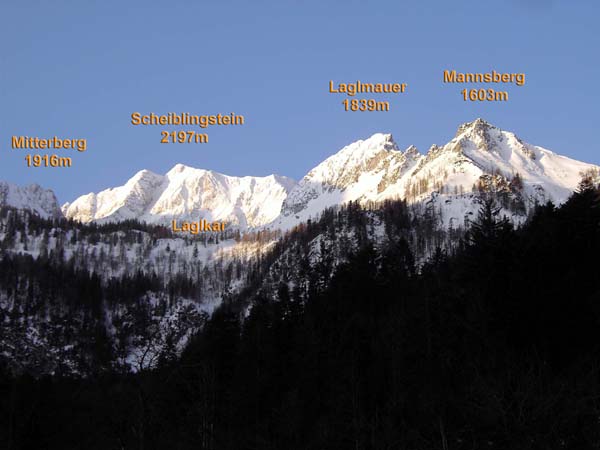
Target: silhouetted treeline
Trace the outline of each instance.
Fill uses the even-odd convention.
[[[80,380],[16,378],[5,376],[0,386],[0,446],[9,449],[351,449],[589,449],[600,447],[600,287],[597,262],[600,249],[600,191],[586,184],[560,209],[550,204],[539,207],[527,225],[517,230],[498,217],[492,201],[485,202],[472,229],[450,254],[440,248],[420,271],[416,269],[410,243],[399,238],[378,249],[367,239],[337,268],[327,284],[313,283],[305,293],[281,283],[275,291],[258,289],[250,299],[231,299],[220,308],[192,340],[180,358],[163,360],[157,369],[126,376],[111,375]],[[240,300],[252,303],[247,316],[240,312]],[[297,239],[310,239],[301,229]]]

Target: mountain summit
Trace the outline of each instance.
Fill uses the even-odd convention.
[[[271,225],[276,228],[288,228],[311,217],[316,217],[324,208],[352,201],[382,201],[388,199],[405,199],[410,203],[426,203],[439,211],[445,224],[452,227],[461,223],[478,209],[478,198],[485,192],[495,192],[504,201],[505,213],[519,221],[532,206],[550,200],[558,204],[563,202],[577,186],[583,173],[599,167],[558,155],[544,148],[525,143],[513,133],[498,128],[481,119],[460,125],[454,138],[442,147],[433,145],[424,156],[413,146],[401,152],[389,134],[376,134],[364,141],[358,141],[344,148],[311,170],[290,193],[284,202],[281,216]]]
[[[174,218],[182,220],[213,220],[226,221],[243,230],[263,227],[287,229],[301,222],[318,216],[325,208],[353,201],[363,202],[402,199],[437,210],[446,225],[454,226],[463,222],[478,209],[478,198],[491,193],[498,195],[506,214],[520,221],[535,204],[550,201],[561,204],[577,186],[582,174],[599,167],[561,156],[541,147],[525,143],[513,133],[502,130],[481,119],[460,125],[453,139],[442,147],[434,145],[423,155],[413,145],[401,151],[390,134],[379,133],[348,145],[313,168],[297,183],[288,178],[275,175],[264,177],[231,177],[208,170],[198,169],[178,164],[163,176],[144,170],[139,172],[124,185],[95,194],[90,193],[62,207],[67,217],[82,221],[116,221],[133,218],[153,223],[167,223]]]
[[[24,187],[20,187],[10,183],[4,182],[0,182],[0,206],[8,206],[20,209],[28,210],[43,218],[61,217],[62,213],[55,195],[51,190],[45,189],[36,184],[32,184]]]
[[[163,176],[146,170],[140,171],[122,186],[105,190],[97,194],[91,193],[78,198],[74,202],[63,206],[64,216],[84,222],[96,221],[101,222],[136,219],[152,223],[168,223],[173,219],[196,221],[202,219],[213,221],[225,221],[242,229],[258,227],[274,220],[279,214],[281,204],[295,183],[290,178],[273,175],[262,177],[232,177],[208,170],[192,168],[179,163]]]

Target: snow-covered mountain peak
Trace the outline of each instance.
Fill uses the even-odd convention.
[[[369,141],[375,146],[380,145],[384,150],[389,151],[398,151],[399,149],[393,138],[392,134],[388,134],[376,133],[370,139],[366,140]]]
[[[419,151],[414,145],[410,145],[403,153],[403,154],[406,159],[415,160],[421,157],[423,157],[422,156]]]
[[[478,118],[475,121],[463,124],[459,127],[455,136],[448,144],[455,144],[451,147],[458,153],[462,153],[463,149],[471,147],[486,152],[496,152],[501,158],[502,149],[507,146],[524,153],[528,157],[533,158],[534,155],[524,142],[513,133],[508,131],[504,131],[482,119]]]
[[[551,151],[526,143],[513,133],[499,128],[481,119],[461,125],[455,137],[443,147],[443,151],[459,154],[458,162],[464,162],[469,161],[485,170],[500,170],[505,176],[521,170],[538,172],[544,169],[534,162],[539,157],[543,155],[555,155]]]
[[[399,151],[399,149],[393,138],[392,134],[386,133],[374,133],[372,136],[365,140],[360,140],[347,146],[337,154],[348,153],[357,154],[366,157],[384,151],[390,152],[395,151]]]
[[[139,171],[132,177],[127,181],[126,185],[133,186],[131,185],[143,184],[148,182],[150,183],[154,183],[158,181],[162,181],[164,177],[151,171],[145,169]]]
[[[214,173],[212,171],[193,167],[178,163],[165,174],[165,178],[170,181],[185,178],[192,178],[196,179],[205,175]]]
[[[22,187],[6,182],[0,182],[0,206],[8,206],[16,208],[29,210],[43,218],[60,217],[62,213],[55,195],[51,190],[45,189],[35,183]]]
[[[402,153],[394,141],[391,134],[376,133],[366,140],[360,140],[346,146],[335,154],[326,159],[307,174],[301,182],[324,183],[342,189],[349,184],[355,182],[361,173],[372,170],[383,161],[389,158],[402,158]]]
[[[325,160],[310,171],[290,193],[283,205],[281,217],[272,227],[288,228],[299,221],[306,220],[311,217],[316,217],[324,208],[354,200],[367,200],[383,192],[416,164],[421,157],[416,148],[410,147],[404,152],[400,151],[391,134],[377,133],[365,140],[359,140],[345,147]]]
[[[185,170],[190,168],[190,167],[181,163],[178,163],[171,169],[167,172],[167,176],[169,174],[176,174],[184,172]]]
[[[279,215],[283,201],[296,183],[289,178],[272,175],[265,177],[234,177],[207,170],[194,168],[183,164],[177,164],[164,175],[159,175],[147,170],[139,171],[122,186],[107,189],[97,194],[91,193],[63,206],[63,211],[66,216],[83,222],[109,222],[132,219],[169,225],[172,219],[194,221],[202,219],[225,222],[231,227],[238,227],[242,229],[258,227],[272,221]]]
[[[498,128],[481,118],[478,118],[473,121],[464,123],[459,126],[455,135],[455,137],[466,134],[477,134],[481,135],[491,129],[499,130]]]
[[[394,141],[391,134],[376,133],[367,139],[357,141],[344,147],[336,153],[324,160],[320,165],[334,163],[339,165],[354,164],[366,161],[378,155],[383,152],[399,152],[399,148]]]
[[[460,126],[454,138],[443,146],[433,145],[424,156],[413,145],[401,153],[389,134],[377,134],[366,140],[350,144],[311,170],[285,200],[281,218],[272,226],[286,228],[316,215],[325,208],[350,201],[377,202],[392,198],[402,198],[411,203],[429,202],[442,212],[444,223],[454,226],[464,223],[466,216],[470,217],[478,210],[477,198],[484,192],[501,192],[507,214],[516,214],[521,221],[532,206],[549,200],[561,204],[577,186],[583,172],[592,170],[595,166],[557,155],[550,151],[524,142],[513,133],[504,131],[481,118]]]

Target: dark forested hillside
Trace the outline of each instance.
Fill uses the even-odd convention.
[[[164,355],[180,354],[189,337],[203,325],[203,318],[226,298],[233,298],[238,311],[245,310],[258,290],[270,298],[277,298],[283,282],[297,299],[305,300],[311,292],[325,288],[340,265],[368,243],[379,249],[406,241],[422,263],[437,247],[452,249],[464,230],[444,230],[433,209],[415,210],[398,201],[371,205],[365,209],[353,202],[340,208],[327,210],[319,219],[297,227],[293,232],[282,237],[280,231],[262,230],[242,235],[234,230],[223,233],[175,236],[166,228],[133,221],[100,225],[80,223],[63,219],[42,219],[29,211],[0,207],[0,318],[4,327],[0,331],[0,362],[16,373],[88,376],[97,372],[152,369]]]
[[[221,295],[228,293],[232,284],[240,283],[258,271],[256,263],[248,261],[264,236],[241,236],[235,231],[197,235],[175,236],[165,227],[145,224],[132,220],[101,225],[83,224],[62,218],[44,219],[26,210],[2,207],[0,213],[0,363],[14,373],[68,375],[86,375],[99,372],[137,370],[154,367],[164,355],[180,352],[187,340],[203,323],[203,319],[220,301]]]
[[[164,356],[156,368],[133,374],[99,373],[89,378],[13,376],[5,372],[0,383],[0,447],[8,449],[400,449],[580,449],[600,447],[600,287],[597,264],[600,247],[600,190],[586,183],[559,209],[550,204],[539,207],[526,225],[518,229],[499,217],[492,201],[483,202],[479,216],[466,235],[451,248],[440,246],[424,265],[416,264],[414,233],[394,234],[395,239],[357,239],[336,267],[326,265],[327,258],[310,259],[311,251],[284,255],[301,241],[314,242],[312,224],[291,234],[265,264],[265,286],[259,283],[224,302],[193,337],[181,355]],[[389,221],[408,231],[415,225],[397,209],[387,207]],[[308,268],[291,273],[282,262],[294,260],[297,266]],[[93,297],[90,293],[90,314],[94,314]],[[303,273],[313,278],[301,285]],[[321,250],[336,249],[325,242]],[[330,237],[339,237],[334,226]]]

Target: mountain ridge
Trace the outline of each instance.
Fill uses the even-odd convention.
[[[21,187],[4,181],[0,181],[0,206],[8,206],[31,211],[44,218],[59,217],[62,215],[58,201],[53,191],[49,189],[46,189],[35,183]]]
[[[518,223],[534,205],[550,200],[558,204],[564,202],[577,185],[583,172],[592,170],[598,172],[598,166],[570,159],[538,146],[525,143],[512,132],[504,131],[480,119],[460,125],[455,137],[443,146],[433,145],[423,155],[412,145],[402,153],[389,135],[377,134],[364,141],[357,141],[325,160],[307,174],[285,200],[281,216],[271,227],[287,229],[299,222],[314,218],[325,208],[350,201],[373,202],[402,198],[410,203],[425,204],[440,211],[446,227],[461,222],[478,210],[478,198],[485,192],[502,192],[505,204],[504,213]],[[329,174],[343,174],[348,171],[355,174],[350,183],[340,183],[340,178],[334,179]],[[349,158],[354,153],[371,156],[367,161]],[[365,150],[373,145],[380,151]],[[521,205],[511,209],[511,205]]]
[[[484,191],[502,191],[506,198],[505,213],[518,223],[534,205],[549,200],[561,204],[577,186],[582,174],[587,171],[598,171],[598,166],[575,160],[525,142],[512,132],[505,131],[479,118],[460,125],[452,139],[442,146],[434,144],[423,155],[413,145],[401,151],[390,133],[376,133],[368,138],[347,145],[315,166],[298,183],[290,178],[273,174],[263,177],[233,177],[213,171],[177,164],[164,175],[145,170],[139,171],[123,185],[84,195],[62,206],[62,212],[66,217],[85,222],[95,221],[100,223],[134,218],[148,222],[168,225],[171,219],[225,221],[243,231],[254,229],[289,229],[299,223],[318,216],[325,208],[353,201],[372,202],[401,198],[411,203],[435,203],[435,207],[441,210],[446,226],[462,221],[477,209],[476,198]],[[507,207],[510,202],[521,205],[516,213]]]
[[[294,183],[291,179],[273,174],[265,177],[233,177],[210,170],[198,169],[178,163],[163,176],[146,170],[139,171],[122,186],[106,189],[97,194],[91,193],[77,198],[74,202],[65,204],[62,209],[65,216],[84,222],[96,221],[100,222],[115,221],[132,218],[152,223],[165,223],[175,218],[186,220],[199,220],[199,215],[206,220],[226,220],[244,228],[256,226],[274,219],[273,201],[277,209],[277,202],[282,200]],[[271,204],[260,208],[268,200]]]

